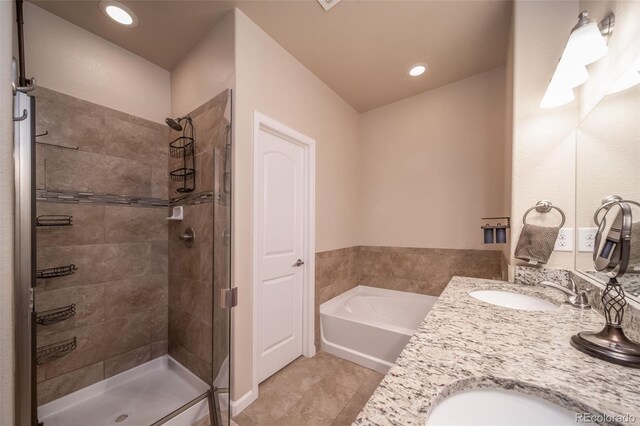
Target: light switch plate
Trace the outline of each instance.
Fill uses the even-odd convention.
[[[597,228],[578,228],[578,252],[593,252],[594,248],[595,239],[597,232]]]
[[[566,251],[570,252],[573,251],[574,241],[574,228],[561,228],[555,243],[554,250],[557,251]]]

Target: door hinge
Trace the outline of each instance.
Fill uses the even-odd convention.
[[[237,286],[229,289],[221,289],[221,302],[220,304],[222,309],[228,309],[234,307],[238,305],[238,297]]]
[[[30,312],[33,312],[35,309],[35,292],[33,287],[32,286],[29,290],[29,308]]]

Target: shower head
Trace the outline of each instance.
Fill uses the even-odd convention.
[[[166,118],[165,121],[168,126],[177,131],[182,131],[183,127],[180,123],[180,121],[184,118],[182,117],[176,119],[170,118]]]

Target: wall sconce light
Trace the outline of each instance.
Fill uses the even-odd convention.
[[[598,23],[588,17],[588,11],[582,11],[579,16],[578,22],[571,31],[569,39],[540,105],[541,108],[552,108],[571,102],[575,97],[573,90],[588,80],[589,76],[586,66],[603,57],[607,52],[607,40],[611,36],[615,22],[615,15],[611,13]]]
[[[630,88],[636,85],[640,84],[640,57],[638,57],[628,70],[612,85],[607,94],[617,93]]]

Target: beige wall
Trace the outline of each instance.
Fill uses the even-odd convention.
[[[522,225],[522,217],[525,211],[541,199],[548,199],[563,209],[567,217],[566,227],[573,227],[575,214],[575,131],[578,115],[578,103],[574,102],[561,107],[550,109],[541,109],[539,105],[567,41],[569,32],[576,22],[579,11],[577,0],[557,2],[521,1],[514,2],[514,81],[512,177],[512,241],[517,242]],[[573,268],[573,252],[554,252],[546,266]],[[531,215],[531,221],[535,223],[559,224],[559,217],[555,214]]]
[[[358,154],[358,113],[243,14],[236,9],[235,32],[236,92],[234,118],[235,145],[234,160],[234,257],[242,261],[234,264],[234,283],[239,289],[240,306],[235,309],[233,324],[235,362],[232,399],[236,400],[251,390],[251,265],[247,260],[251,258],[251,227],[253,164],[253,113],[258,111],[316,140],[316,252],[357,245],[358,210]]]
[[[26,65],[29,76],[35,76],[38,85],[126,113],[162,123],[170,112],[170,79],[169,72],[85,30],[49,13],[29,3],[24,3],[25,21],[25,45],[28,50]]]
[[[360,220],[360,244],[365,245],[408,247],[500,250],[500,246],[483,244],[480,218],[508,215],[508,208],[503,208],[503,181],[505,133],[505,69],[499,68],[394,103],[363,114],[361,118],[361,168],[362,216]]]
[[[4,194],[0,207],[0,272],[0,322],[0,425],[14,425],[14,344],[13,321],[13,173],[13,130],[11,118],[13,114],[11,84],[11,62],[13,43],[13,2],[4,1],[0,3],[0,193]]]
[[[201,105],[221,92],[234,87],[234,19],[233,12],[230,12],[183,58],[178,62],[171,71],[171,115],[175,117],[183,115]]]

